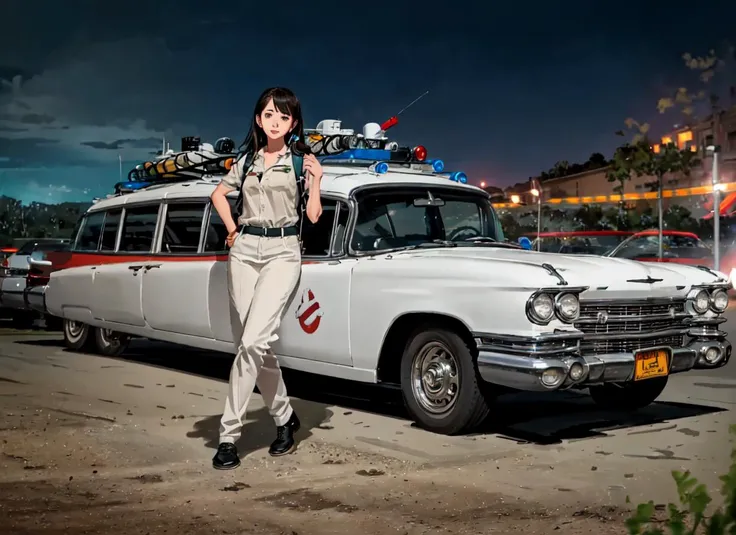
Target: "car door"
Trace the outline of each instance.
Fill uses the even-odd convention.
[[[304,248],[302,273],[299,285],[285,313],[279,333],[279,339],[273,347],[275,354],[340,365],[351,366],[349,330],[350,322],[349,309],[351,272],[356,261],[344,255],[344,237],[348,219],[348,204],[331,199],[323,198],[323,213],[316,225],[305,222],[303,237]]]
[[[213,260],[201,254],[201,239],[208,201],[183,198],[165,202],[161,217],[162,223],[155,254],[150,262],[142,270],[142,305],[144,321],[153,329],[207,338],[213,337],[209,322],[208,303],[208,289]]]
[[[122,213],[122,225],[116,255],[121,262],[97,265],[93,269],[93,288],[91,293],[92,309],[93,318],[107,322],[143,327],[145,323],[142,306],[143,269],[153,263],[151,254],[161,205],[157,202],[125,207]]]
[[[203,253],[211,260],[209,274],[207,311],[208,309],[210,330],[214,339],[232,343],[233,339],[227,277],[227,257],[228,253],[225,243],[227,232],[225,225],[214,208],[210,206],[208,213],[208,222],[204,233],[203,248]],[[236,199],[229,197],[232,209]]]

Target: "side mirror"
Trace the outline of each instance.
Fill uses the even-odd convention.
[[[532,249],[532,244],[531,240],[527,237],[523,236],[518,239],[519,244],[523,249],[530,250]]]

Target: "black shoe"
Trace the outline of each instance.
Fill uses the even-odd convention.
[[[213,459],[213,468],[220,470],[225,470],[237,468],[241,464],[238,455],[236,446],[231,443],[221,443],[216,454]]]
[[[293,413],[289,420],[285,425],[277,427],[277,438],[271,445],[269,449],[269,454],[272,456],[279,456],[291,453],[296,449],[296,444],[293,436],[300,428],[300,422],[295,413]]]

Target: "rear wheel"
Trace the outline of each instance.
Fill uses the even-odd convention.
[[[668,382],[668,377],[658,377],[641,381],[624,383],[612,383],[589,387],[591,396],[596,404],[605,409],[618,410],[636,410],[647,406],[654,402],[663,392]]]
[[[90,326],[80,322],[64,319],[63,322],[63,331],[64,341],[67,348],[77,351],[90,349],[93,341],[90,335]]]
[[[402,356],[401,369],[401,386],[405,405],[415,421],[424,428],[439,433],[449,435],[466,432],[478,426],[489,414],[489,408],[482,394],[472,352],[466,343],[456,332],[440,327],[417,330],[411,337]]]
[[[118,356],[126,350],[130,340],[130,336],[126,334],[108,329],[99,328],[95,328],[94,333],[95,347],[97,352],[105,356]]]

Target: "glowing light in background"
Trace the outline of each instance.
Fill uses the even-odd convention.
[[[480,187],[483,188],[487,187],[486,186],[486,182],[485,181],[481,181],[480,183]]]

